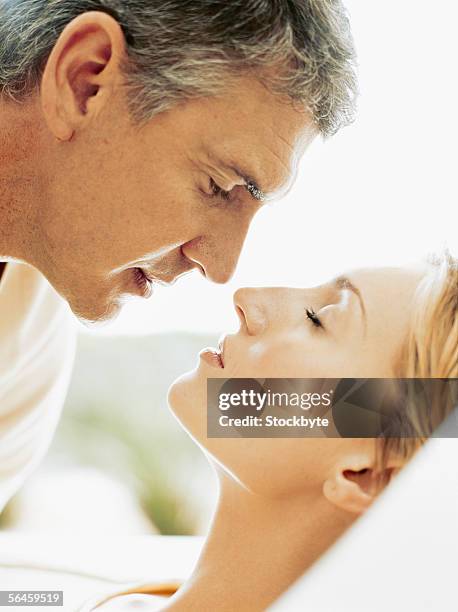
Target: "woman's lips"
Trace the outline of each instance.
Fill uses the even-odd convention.
[[[200,351],[199,355],[201,359],[211,366],[216,368],[223,369],[224,365],[221,353],[216,349],[208,347]]]

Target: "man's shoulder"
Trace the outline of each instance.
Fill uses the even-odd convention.
[[[76,332],[75,321],[67,303],[54,289],[40,271],[30,265],[20,262],[8,262],[0,282],[0,372],[14,361],[28,355],[27,361],[33,356],[57,355],[66,349],[67,340]]]

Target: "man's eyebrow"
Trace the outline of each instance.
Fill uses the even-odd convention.
[[[347,289],[353,292],[358,298],[362,313],[364,321],[366,322],[366,313],[364,301],[360,291],[350,280],[347,276],[339,276],[334,280],[333,284],[339,289]]]

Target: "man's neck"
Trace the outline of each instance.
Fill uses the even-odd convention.
[[[40,201],[43,196],[43,182],[41,178],[41,163],[39,149],[39,136],[34,119],[37,115],[36,102],[30,101],[22,105],[12,102],[0,101],[0,260],[22,260],[34,264],[34,246],[38,241],[37,236]]]
[[[212,527],[200,559],[193,574],[186,584],[169,603],[165,610],[217,610],[230,612],[234,610],[254,612],[265,609],[323,553],[339,536],[352,521],[347,514],[339,512],[320,495],[300,494],[290,496],[286,499],[275,499],[257,496],[249,493],[227,476],[222,476],[220,498]]]

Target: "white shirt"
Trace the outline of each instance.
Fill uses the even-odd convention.
[[[69,383],[74,357],[76,338],[76,323],[68,305],[57,293],[38,270],[24,263],[8,262],[0,280],[0,512],[11,497],[20,487],[29,474],[33,472],[47,451],[56,428]]]

